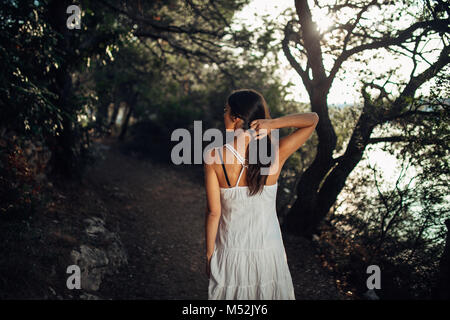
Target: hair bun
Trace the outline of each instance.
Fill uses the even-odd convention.
[[[250,122],[246,118],[239,114],[236,114],[235,116],[243,121],[242,129],[247,130],[251,129],[250,128]]]
[[[245,130],[249,130],[250,128],[250,124],[248,120],[246,119],[241,119],[243,120],[243,124],[242,128]]]

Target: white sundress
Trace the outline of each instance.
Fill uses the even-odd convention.
[[[210,276],[208,290],[208,300],[295,300],[293,284],[288,264],[276,210],[277,183],[273,185],[266,185],[261,193],[253,196],[248,196],[248,186],[238,186],[245,164],[243,157],[230,145],[226,143],[225,147],[229,149],[243,166],[235,187],[220,189],[221,203],[221,215],[215,245],[210,264]]]

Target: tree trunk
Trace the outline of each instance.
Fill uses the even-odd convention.
[[[61,115],[62,117],[62,129],[59,135],[55,136],[54,145],[52,156],[52,170],[56,173],[69,177],[77,176],[76,169],[77,157],[75,151],[76,144],[75,133],[73,129],[73,120],[65,113]],[[71,86],[72,82],[69,74],[67,74],[65,78],[65,83],[64,88],[61,93],[58,102],[63,109],[68,113],[72,111],[69,100],[71,93]]]
[[[435,298],[445,300],[450,300],[450,219],[447,219],[445,222],[447,229],[447,234],[445,247],[441,258],[439,268],[440,268],[439,272],[439,276],[437,286],[434,293]]]
[[[113,112],[108,126],[108,130],[111,130],[114,125],[115,125],[119,111],[120,107],[120,99],[116,97],[115,101],[114,99]]]
[[[314,228],[317,228],[319,224],[328,213],[330,209],[337,199],[338,196],[344,187],[347,178],[360,161],[362,158],[366,147],[369,143],[370,136],[377,123],[373,116],[375,111],[364,108],[351,137],[347,148],[343,156],[341,156],[324,181],[321,188],[318,191],[318,201],[315,212]]]
[[[99,102],[98,106],[96,114],[96,119],[95,121],[99,129],[103,131],[108,121],[108,108],[110,104],[110,100],[109,99],[105,99],[100,103]]]
[[[417,89],[424,83],[435,76],[444,66],[450,62],[449,54],[450,48],[445,46],[436,62],[417,76],[412,77],[399,96],[388,108],[380,103],[381,94],[378,99],[372,100],[363,87],[364,108],[343,156],[333,160],[332,154],[336,144],[336,137],[328,115],[326,99],[328,93],[327,80],[321,72],[317,72],[319,81],[310,82],[304,77],[305,86],[310,96],[312,111],[318,113],[320,119],[316,129],[319,138],[318,151],[312,164],[301,176],[297,189],[297,198],[286,218],[283,228],[295,234],[309,237],[317,231],[320,223],[327,214],[345,185],[346,179],[361,159],[366,147],[370,142],[370,136],[375,126],[394,119],[402,114],[410,103],[409,100],[414,96]]]
[[[121,132],[118,138],[119,140],[123,140],[127,131],[129,125],[129,121],[132,114],[134,110],[135,105],[137,100],[137,93],[134,93],[132,97],[128,103],[128,111],[122,125]]]
[[[333,164],[332,153],[336,146],[336,135],[328,115],[326,98],[329,88],[325,85],[315,87],[310,91],[312,111],[318,113],[320,119],[316,129],[319,139],[316,156],[311,166],[305,171],[301,177],[297,187],[297,198],[287,216],[283,228],[296,234],[306,236],[310,236],[314,233],[315,229],[317,217],[315,216],[316,206],[318,199],[318,191],[322,181],[329,171]]]
[[[55,102],[64,112],[60,114],[62,118],[59,134],[54,137],[50,138],[52,151],[52,171],[56,173],[71,177],[76,175],[74,171],[77,159],[74,149],[75,143],[75,133],[73,129],[73,120],[70,116],[74,116],[74,108],[71,101],[72,93],[72,80],[69,67],[70,63],[69,53],[71,52],[70,41],[72,35],[66,25],[66,15],[64,14],[69,3],[66,1],[51,1],[48,6],[48,19],[53,29],[60,33],[62,37],[56,44],[57,50],[63,54],[63,59],[59,67],[53,73],[56,80],[52,87],[52,91],[59,95]]]
[[[350,173],[358,164],[362,157],[366,147],[369,143],[370,136],[377,123],[378,112],[368,103],[366,103],[356,125],[344,155],[336,159],[331,158],[331,154],[323,144],[319,136],[319,141],[318,152],[312,165],[305,172],[302,176],[298,186],[298,197],[288,214],[285,228],[290,231],[298,235],[309,237],[316,233],[320,223],[327,214],[345,185],[346,180]],[[322,148],[326,150],[321,152]]]

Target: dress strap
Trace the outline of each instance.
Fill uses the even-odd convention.
[[[242,168],[239,175],[237,182],[235,186],[237,187],[238,186],[244,170],[244,169],[249,166],[245,164],[245,159],[229,144],[225,144],[225,147],[233,153],[236,157],[238,161],[242,164]]]
[[[236,187],[238,186],[243,172],[246,166],[247,165],[243,165],[243,166],[240,172],[236,185]]]
[[[225,147],[228,149],[235,155],[239,162],[245,166],[245,160],[234,148],[234,147],[227,143],[226,145],[225,143]]]
[[[225,176],[228,186],[231,187],[231,184],[230,184],[228,176],[225,168],[223,159],[220,147],[218,150],[218,151],[222,166]]]

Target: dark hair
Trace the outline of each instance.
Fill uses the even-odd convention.
[[[242,129],[246,130],[250,129],[250,125],[253,120],[271,118],[265,99],[260,93],[252,89],[238,89],[240,90],[235,90],[228,96],[227,101],[230,108],[230,115],[242,119],[243,123]],[[247,169],[247,179],[249,190],[249,195],[254,195],[262,191],[269,175],[261,175],[261,168],[268,168],[271,163],[266,164],[262,164],[259,153],[259,148],[265,144],[267,151],[272,152],[270,135],[267,135],[260,139],[251,141],[250,143],[256,143],[256,163],[249,163]],[[249,157],[249,146],[247,146],[245,157],[248,161]]]

